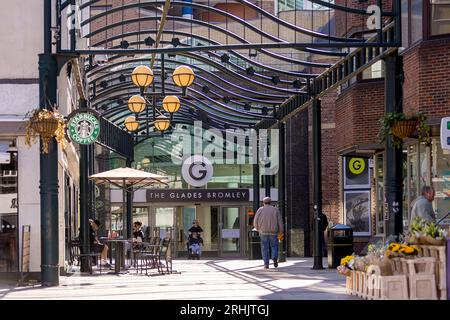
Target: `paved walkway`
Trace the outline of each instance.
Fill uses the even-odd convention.
[[[256,300],[272,299],[299,300],[357,299],[345,293],[345,277],[338,275],[335,270],[310,270],[313,263],[312,258],[288,258],[287,262],[280,263],[278,269],[262,270],[262,260],[232,260],[210,259],[206,260],[174,260],[173,265],[178,274],[148,276],[136,274],[134,270],[127,274],[114,275],[106,274],[83,275],[76,273],[70,276],[60,276],[60,286],[43,288],[39,286],[31,287],[19,287],[15,284],[0,282],[0,299],[115,299],[119,300],[130,299],[151,299],[166,300],[188,299],[239,300],[243,299]]]

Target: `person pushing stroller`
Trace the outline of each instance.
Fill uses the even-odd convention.
[[[187,244],[188,255],[188,259],[195,258],[199,259],[201,255],[201,247],[203,243],[203,239],[201,237],[201,232],[203,232],[203,230],[199,225],[199,224],[198,220],[194,220],[193,223],[192,227],[188,230],[189,232],[189,236]]]
[[[198,235],[196,232],[193,232],[189,238],[188,243],[188,259],[199,259],[201,255],[201,245],[203,241],[202,240]]]

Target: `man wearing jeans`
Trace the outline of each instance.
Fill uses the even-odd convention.
[[[261,247],[264,264],[264,269],[269,269],[269,248],[270,248],[275,269],[278,265],[278,240],[277,235],[283,235],[283,225],[281,216],[279,210],[271,205],[271,201],[270,197],[264,197],[263,202],[264,206],[259,208],[255,214],[254,223],[255,229],[259,232],[261,240]]]

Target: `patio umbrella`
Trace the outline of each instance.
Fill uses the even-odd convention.
[[[124,234],[124,239],[130,236],[131,223],[128,223],[125,212],[126,192],[132,192],[135,190],[156,184],[167,184],[169,178],[168,177],[126,167],[123,167],[95,174],[90,176],[89,179],[94,181],[97,184],[104,184],[109,183],[123,189],[123,204],[122,209],[124,221],[125,221],[124,226],[126,226],[126,231]]]

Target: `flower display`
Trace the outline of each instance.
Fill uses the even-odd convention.
[[[388,245],[386,252],[386,256],[390,258],[393,257],[403,257],[414,256],[418,254],[420,250],[420,248],[414,245],[410,245],[402,243],[398,243],[394,242]]]
[[[352,254],[351,256],[347,256],[341,259],[341,263],[340,264],[337,268],[338,273],[346,276],[350,276],[352,268],[354,263],[354,258],[355,258]]]

